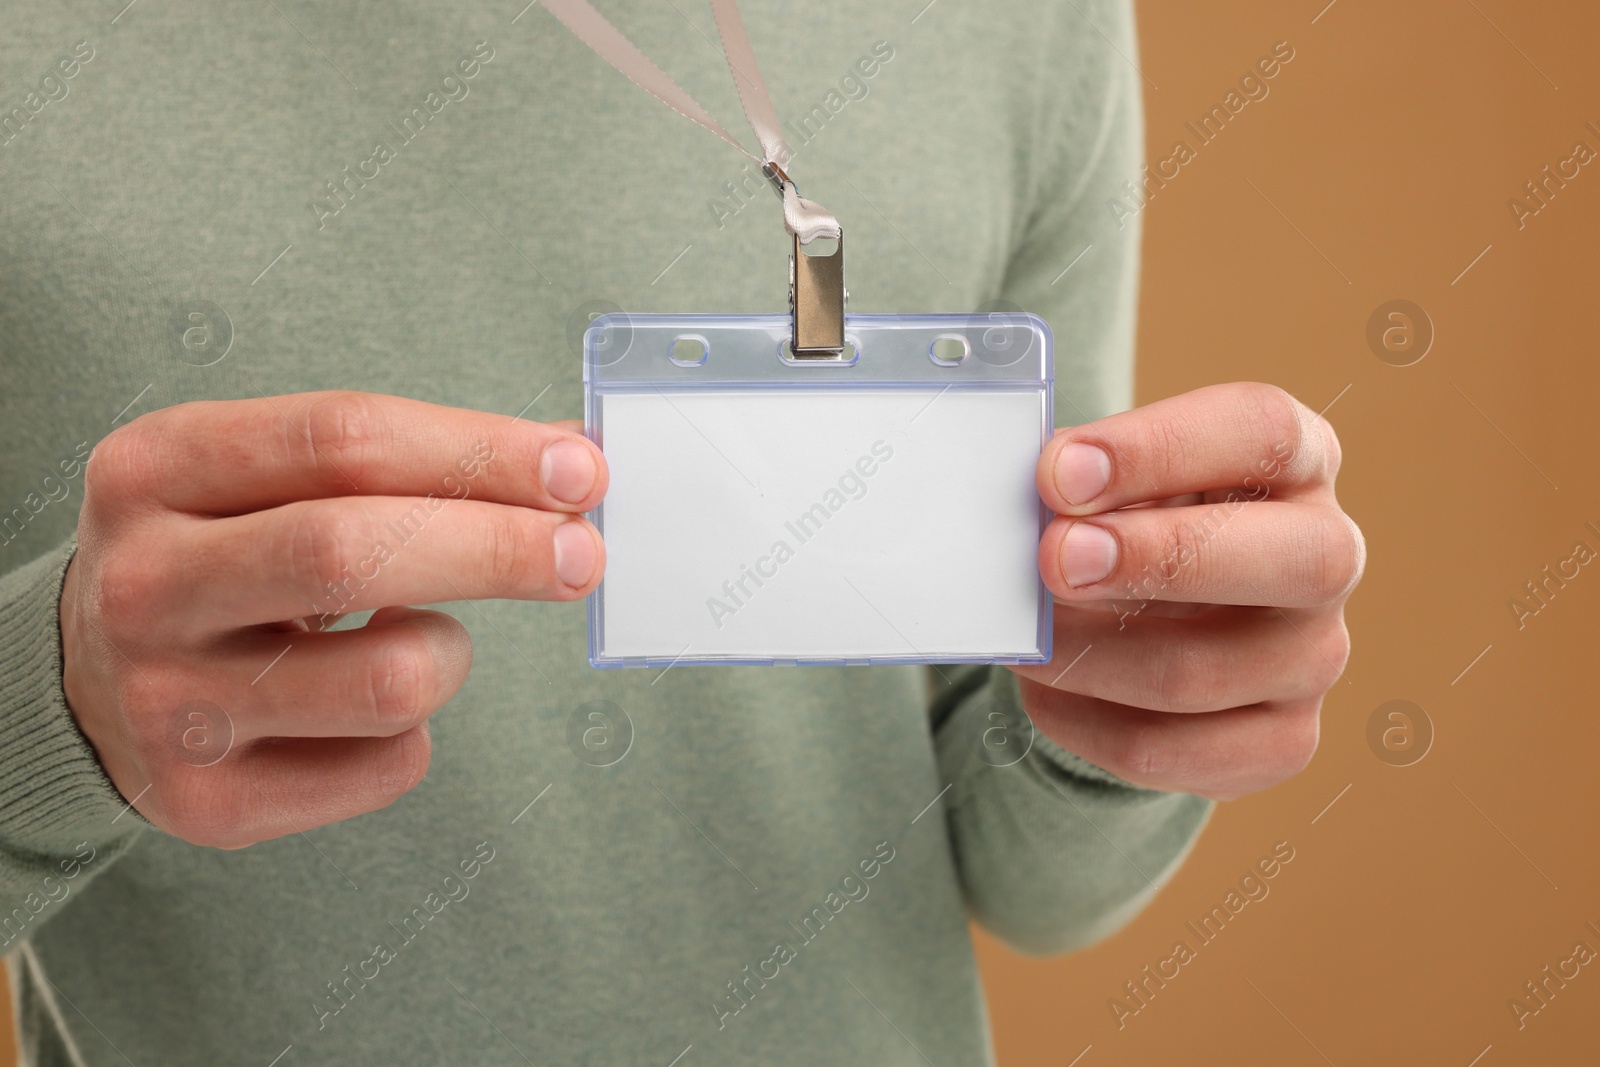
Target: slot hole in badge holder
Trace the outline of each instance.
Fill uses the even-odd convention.
[[[777,349],[779,357],[783,363],[792,366],[843,367],[853,366],[860,360],[861,352],[860,340],[854,335],[848,333],[844,339],[849,355],[838,359],[798,359],[794,357],[791,346],[792,339],[786,336],[780,342]]]
[[[694,334],[685,334],[674,339],[669,350],[669,357],[672,363],[681,367],[697,367],[704,364],[709,354],[709,343],[705,337]]]
[[[929,348],[929,356],[934,364],[944,367],[955,367],[964,364],[971,352],[971,347],[966,337],[955,334],[944,334],[934,339]]]

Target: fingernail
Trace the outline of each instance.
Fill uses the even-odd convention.
[[[1061,569],[1068,585],[1074,588],[1089,585],[1102,580],[1109,575],[1117,563],[1118,547],[1114,536],[1103,528],[1089,523],[1077,522],[1068,529],[1063,539],[1060,556]]]
[[[1058,455],[1055,467],[1056,486],[1063,499],[1075,506],[1081,506],[1092,501],[1105,491],[1111,478],[1111,464],[1108,454],[1096,446],[1075,442],[1064,447]]]
[[[597,472],[589,447],[572,440],[560,440],[546,447],[540,459],[540,477],[547,491],[555,499],[568,503],[578,503],[587,497],[593,489]]]
[[[579,588],[587,584],[593,574],[597,561],[597,552],[592,536],[581,521],[569,521],[556,528],[553,535],[554,563],[557,576],[570,587]]]

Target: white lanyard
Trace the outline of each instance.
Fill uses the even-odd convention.
[[[836,218],[819,204],[801,197],[785,170],[790,154],[735,0],[709,0],[746,118],[762,148],[760,158],[746,149],[726,129],[586,0],[542,0],[542,5],[580,39],[617,70],[678,113],[710,131],[757,164],[782,197],[785,228],[794,238],[789,301],[795,322],[791,348],[795,358],[841,359],[844,346],[843,325],[844,302],[842,230]],[[838,245],[832,255],[806,255],[800,247],[819,238],[834,239]]]

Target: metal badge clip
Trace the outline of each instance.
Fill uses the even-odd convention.
[[[842,360],[845,346],[844,329],[844,311],[848,293],[844,286],[842,229],[831,254],[809,255],[805,253],[799,236],[794,234],[790,270],[789,306],[794,322],[790,347],[793,358],[808,360]],[[783,200],[787,188],[799,189],[776,162],[768,161],[760,168],[778,196]]]
[[[841,233],[831,254],[810,255],[805,252],[798,235],[793,237],[790,278],[790,309],[793,319],[792,358],[806,360],[843,360],[845,347],[844,314],[848,294],[844,284],[843,238]]]

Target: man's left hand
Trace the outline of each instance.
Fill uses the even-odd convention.
[[[1341,450],[1331,425],[1276,386],[1241,383],[1208,387],[1057,433],[1041,457],[1037,477],[1041,498],[1056,514],[1041,539],[1038,565],[1056,599],[1053,659],[1044,666],[1017,667],[1025,707],[1040,731],[1065,748],[1135,784],[1227,800],[1275,784],[1305,768],[1317,746],[1321,698],[1341,676],[1350,648],[1342,607],[1361,577],[1366,553],[1361,531],[1340,509],[1333,491]]]

